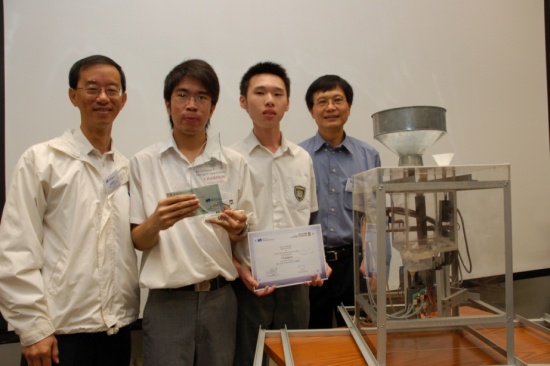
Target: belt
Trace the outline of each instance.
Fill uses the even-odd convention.
[[[350,246],[346,246],[337,248],[326,248],[325,251],[325,258],[327,262],[332,262],[340,260],[349,257],[353,255],[353,247],[351,244]]]
[[[207,280],[194,284],[177,288],[165,289],[171,291],[191,291],[200,292],[213,291],[223,287],[229,283],[223,276],[219,276],[213,279]]]

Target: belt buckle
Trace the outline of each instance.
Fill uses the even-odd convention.
[[[325,251],[325,257],[327,261],[337,261],[338,259],[338,252],[333,250],[329,250],[331,251]]]
[[[209,280],[207,280],[198,283],[194,285],[195,287],[195,291],[198,292],[205,292],[210,291],[211,285]]]

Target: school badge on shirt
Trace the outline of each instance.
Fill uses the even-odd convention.
[[[305,197],[306,188],[303,186],[294,186],[294,193],[295,197],[299,202],[303,201],[303,200]]]

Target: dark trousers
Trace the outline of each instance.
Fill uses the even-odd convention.
[[[108,336],[106,332],[92,333],[82,333],[62,335],[56,335],[58,346],[60,363],[51,365],[62,366],[127,366],[130,364],[131,350],[131,337],[129,327],[122,327],[117,334]],[[22,355],[21,366],[28,366],[26,359]]]
[[[282,329],[286,327],[290,329],[306,329],[308,324],[309,312],[308,289],[304,284],[278,288],[270,295],[259,297],[247,288],[239,277],[232,283],[238,302],[237,339],[234,366],[249,366],[253,364],[258,337],[259,329]]]
[[[349,256],[336,261],[326,262],[333,269],[329,279],[324,282],[323,286],[319,287],[310,287],[310,291],[309,295],[310,301],[310,314],[309,329],[324,329],[333,327],[333,316],[336,315],[337,326],[345,326],[345,322],[336,307],[343,303],[346,307],[354,305],[354,275],[353,256]]]

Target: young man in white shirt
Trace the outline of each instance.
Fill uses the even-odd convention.
[[[248,165],[240,154],[221,146],[219,136],[207,134],[207,129],[219,98],[219,81],[213,68],[203,60],[193,59],[179,64],[166,76],[164,90],[164,98],[173,133],[166,141],[155,144],[136,154],[131,160],[131,210],[132,236],[136,249],[143,251],[140,285],[150,289],[143,317],[144,345],[144,365],[231,365],[234,357],[237,308],[237,304],[232,287],[228,283],[236,278],[237,272],[232,259],[232,244],[243,239],[247,232],[249,219],[253,225],[254,207]],[[225,210],[217,215],[195,214],[200,205],[197,195],[181,192],[212,184],[218,184]]]
[[[253,229],[257,231],[272,230],[309,225],[311,213],[317,211],[317,199],[312,161],[308,153],[300,147],[284,138],[280,126],[281,121],[289,107],[290,81],[283,66],[270,62],[261,62],[251,67],[242,78],[240,86],[240,105],[248,114],[252,121],[253,129],[245,139],[230,147],[245,156],[250,168],[256,208],[257,222]],[[239,306],[235,365],[249,366],[253,363],[259,327],[263,329],[280,329],[286,327],[290,329],[307,329],[309,318],[309,309],[308,288],[305,284],[279,288],[270,287],[254,292],[259,285],[251,276],[249,246],[239,246],[234,253],[240,277],[233,283]],[[324,282],[318,277],[313,277],[309,285],[320,286]]]

